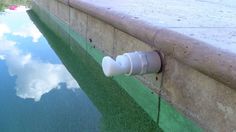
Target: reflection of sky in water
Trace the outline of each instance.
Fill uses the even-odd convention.
[[[46,41],[42,39],[42,35],[32,22],[30,20],[25,12],[24,7],[20,7],[17,12],[12,13],[12,11],[7,11],[4,15],[0,16],[0,61],[5,61],[8,67],[9,74],[16,77],[15,87],[16,91],[16,95],[24,99],[30,98],[36,100],[34,101],[38,101],[42,98],[40,97],[54,89],[59,89],[62,83],[65,83],[67,89],[71,89],[73,90],[79,88],[79,86],[77,83],[63,65],[59,63],[61,62],[57,59],[56,64],[51,62],[50,61],[51,54],[45,62],[47,55],[43,57],[44,62],[36,53],[31,52],[20,49],[25,45],[29,45],[29,43],[23,43],[29,38],[31,38],[31,44],[43,44],[38,41]],[[15,38],[17,37],[23,40],[19,42],[8,38]],[[40,52],[40,47],[33,47]],[[57,55],[52,56],[54,57]]]
[[[4,32],[7,33],[11,33],[11,34],[23,37],[31,37],[33,38],[33,42],[37,42],[40,37],[42,36],[41,34],[35,26],[30,20],[25,12],[26,9],[23,7],[19,7],[17,11],[6,10],[6,12],[2,15],[0,17],[0,22],[1,26],[0,31],[0,37]],[[5,17],[6,16],[8,17]]]
[[[71,132],[84,131],[88,132],[107,131],[151,131],[157,128],[156,124],[121,88],[111,80],[103,77],[102,71],[98,70],[98,66],[95,62],[84,63],[81,58],[85,60],[92,59],[87,56],[85,59],[82,52],[80,55],[80,48],[76,49],[78,51],[75,55],[66,44],[62,42],[41,23],[33,19],[38,25],[41,31],[44,32],[50,44],[47,41],[30,20],[23,8],[22,11],[14,12],[9,11],[3,15],[0,15],[0,108],[0,132]],[[75,78],[79,80],[83,89],[80,89],[76,81],[75,81],[59,59],[58,56],[61,58],[64,63],[68,66],[69,70],[74,71]],[[54,48],[58,55],[55,54],[51,48],[50,45]],[[91,63],[91,67],[86,66]]]

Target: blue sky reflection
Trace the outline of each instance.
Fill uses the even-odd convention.
[[[39,56],[34,56],[31,52],[22,50],[20,46],[26,43],[19,42],[9,39],[9,33],[11,37],[12,36],[17,36],[25,39],[29,38],[33,39],[31,44],[38,44],[38,42],[42,36],[42,35],[32,22],[30,20],[25,12],[27,10],[25,7],[21,7],[13,13],[9,10],[2,16],[0,16],[0,61],[5,61],[8,68],[9,75],[16,77],[15,88],[17,96],[24,99],[34,99],[35,101],[39,101],[43,95],[49,92],[54,89],[60,89],[61,84],[64,83],[66,84],[66,88],[73,90],[80,88],[78,84],[67,70],[64,65],[60,64],[54,64],[48,61],[42,61]]]

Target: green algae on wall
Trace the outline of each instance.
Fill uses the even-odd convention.
[[[157,95],[147,88],[140,82],[134,78],[133,77],[119,76],[117,77],[112,78],[117,81],[121,86],[123,88],[128,92],[130,96],[132,96],[137,103],[149,114],[154,121],[157,121],[158,108],[157,103],[158,105],[158,99]],[[104,55],[103,53],[92,46],[85,39],[75,32],[66,24],[61,21],[57,18],[51,15],[49,19],[53,19],[53,21],[57,22],[58,26],[62,28],[60,29],[63,31],[57,31],[58,36],[62,37],[65,39],[67,39],[64,34],[66,33],[60,33],[62,32],[66,32],[85,50],[90,55],[91,55],[96,62],[101,65],[101,62]],[[43,19],[44,20],[48,20],[48,17],[47,19],[45,15]],[[51,25],[49,27],[55,26],[55,24]],[[142,98],[145,97],[145,99]]]
[[[98,63],[95,62],[90,55],[88,55],[86,51],[78,45],[76,41],[69,39],[69,42],[66,42],[57,36],[37,19],[32,12],[29,12],[31,18],[35,23],[39,29],[44,35],[47,39],[50,45],[54,50],[60,58],[63,63],[71,73],[74,78],[78,81],[81,87],[92,101],[93,103],[98,109],[102,113],[101,126],[101,131],[144,131],[157,132],[161,131],[157,124],[153,121],[143,109],[135,102],[133,100],[119,85],[110,78],[105,77],[102,73],[102,71]]]

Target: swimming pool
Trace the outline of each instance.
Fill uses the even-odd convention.
[[[160,131],[156,122],[152,120],[144,110],[116,83],[111,79],[104,76],[98,64],[80,47],[74,41],[69,38],[65,41],[57,36],[42,23],[32,13],[30,18],[35,17],[34,22],[37,23],[37,28],[26,13],[27,9],[22,6],[19,10],[11,11],[9,10],[0,15],[0,70],[0,107],[0,128],[1,132],[14,132],[18,131],[31,132],[48,131],[52,132],[57,131],[68,131],[66,132],[85,131],[91,132],[100,131]]]

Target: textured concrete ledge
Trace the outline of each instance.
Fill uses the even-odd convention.
[[[157,49],[162,51],[166,54],[172,56],[178,60],[211,77],[219,81],[232,88],[236,89],[236,53],[228,52],[224,50],[207,43],[176,32],[161,26],[157,26],[155,25],[139,19],[134,16],[129,15],[121,12],[115,11],[108,7],[103,5],[102,3],[98,3],[97,4],[95,0],[94,3],[83,0],[69,0],[69,5],[72,7],[82,11],[103,21],[125,32],[146,43]]]

